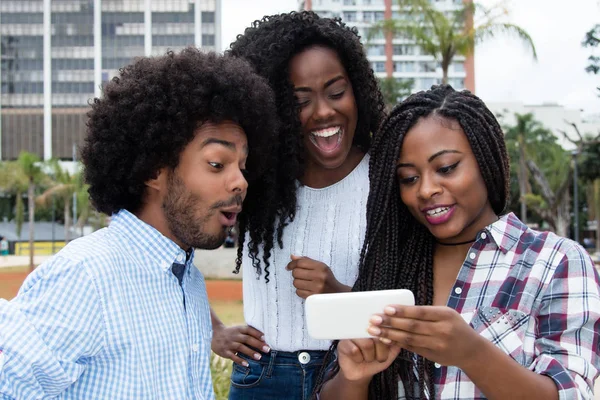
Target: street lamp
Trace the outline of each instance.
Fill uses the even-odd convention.
[[[573,189],[574,193],[573,195],[574,201],[573,199],[574,221],[574,240],[579,243],[579,224],[578,193],[578,181],[577,160],[577,156],[579,153],[577,149],[571,152],[573,159],[573,176],[574,182]]]

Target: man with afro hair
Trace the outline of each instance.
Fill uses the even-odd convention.
[[[81,152],[91,200],[98,210],[112,216],[110,226],[74,241],[30,274],[13,301],[0,300],[0,398],[123,399],[141,398],[170,399],[214,399],[209,363],[212,335],[209,307],[203,275],[193,265],[194,248],[213,249],[220,246],[235,223],[250,182],[274,171],[265,162],[277,148],[274,96],[268,84],[243,60],[187,48],[179,53],[170,52],[162,57],[142,58],[120,70],[120,75],[104,86],[102,97],[91,104],[86,140]]]

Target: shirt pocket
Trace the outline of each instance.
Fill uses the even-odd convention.
[[[476,332],[491,342],[522,365],[524,365],[525,357],[523,346],[530,316],[530,315],[519,310],[494,307],[480,307],[475,314],[470,324]]]

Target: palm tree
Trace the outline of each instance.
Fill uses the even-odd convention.
[[[433,56],[436,61],[440,62],[443,73],[442,81],[445,85],[448,81],[448,69],[456,55],[467,56],[472,55],[476,44],[501,34],[517,36],[532,53],[533,58],[537,61],[537,55],[534,44],[529,34],[523,29],[516,25],[498,21],[506,14],[506,10],[500,6],[486,8],[470,1],[463,3],[458,9],[451,11],[439,11],[430,0],[398,0],[398,3],[406,18],[396,19],[389,19],[376,23],[369,32],[369,39],[382,32],[388,35],[404,37],[412,40],[422,49],[425,54]],[[474,21],[474,15],[481,16],[481,20]]]
[[[523,222],[527,223],[527,195],[531,193],[531,185],[529,181],[529,171],[527,166],[528,154],[536,151],[536,144],[545,140],[555,141],[556,140],[552,133],[543,127],[539,121],[536,121],[532,113],[524,114],[514,113],[515,124],[511,126],[505,127],[505,137],[509,146],[509,151],[513,150],[517,155],[516,159],[519,161],[516,164],[517,177],[519,185],[520,217]]]
[[[28,184],[28,180],[19,164],[15,161],[8,161],[0,163],[0,191],[10,195],[14,195],[16,200],[15,209],[16,236],[21,237],[21,231],[24,218],[24,214],[23,193],[27,192]]]
[[[71,175],[65,168],[64,170],[56,159],[52,159],[47,162],[49,173],[53,181],[50,187],[43,192],[37,199],[37,202],[42,205],[47,206],[51,203],[53,198],[57,197],[63,200],[64,207],[64,212],[65,244],[70,240],[71,222],[71,208],[73,196],[79,189],[79,181],[77,174]]]
[[[36,185],[41,179],[43,175],[40,165],[40,158],[35,154],[24,151],[20,153],[17,162],[26,178],[27,176],[28,187],[27,191],[28,195],[29,232],[29,246],[30,270],[33,271],[34,267],[34,234],[35,194],[35,189]]]

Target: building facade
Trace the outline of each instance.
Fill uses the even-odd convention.
[[[372,24],[391,18],[401,19],[406,17],[395,0],[303,0],[299,2],[302,9],[314,11],[324,17],[339,17],[347,24],[357,28],[365,46],[374,71],[377,77],[382,78],[391,77],[401,80],[414,79],[413,91],[428,89],[435,84],[440,84],[442,80],[442,72],[439,62],[436,62],[433,56],[423,54],[419,46],[416,46],[409,38],[385,36],[380,34],[369,39],[369,29]],[[448,71],[449,83],[456,89],[466,89],[475,92],[474,65],[473,56],[468,57],[456,56]],[[458,8],[464,0],[431,0],[442,11],[448,11]]]
[[[176,51],[188,45],[193,45],[209,50],[221,50],[221,0],[0,0],[0,36],[1,50],[0,89],[0,160],[16,159],[20,151],[34,152],[44,159],[56,158],[69,159],[76,157],[76,148],[83,140],[89,101],[100,95],[102,84],[117,74],[119,69],[140,56],[163,55],[168,50]]]

